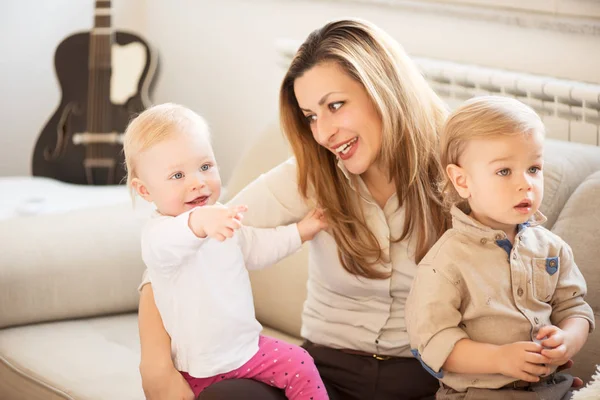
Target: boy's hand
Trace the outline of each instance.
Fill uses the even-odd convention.
[[[327,228],[327,224],[324,213],[322,209],[316,208],[307,214],[297,225],[300,235],[302,243],[308,240],[312,240],[315,235],[322,230]]]
[[[546,325],[539,330],[536,338],[544,348],[540,353],[551,361],[548,363],[557,367],[566,363],[574,356],[572,346],[570,346],[569,337],[568,333],[556,326],[552,325]]]
[[[549,363],[549,359],[541,354],[542,346],[534,342],[515,342],[515,343],[499,346],[498,353],[498,362],[499,372],[505,375],[528,382],[538,382],[540,376],[547,375],[550,371],[549,367],[542,365]]]
[[[247,206],[241,206],[227,207],[223,205],[212,205],[196,208],[190,215],[188,225],[195,235],[201,238],[210,237],[219,241],[223,241],[233,236],[234,232],[242,226],[241,221],[243,218],[243,212],[247,211]]]

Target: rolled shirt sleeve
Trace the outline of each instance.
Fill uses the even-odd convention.
[[[443,376],[442,367],[457,342],[468,337],[467,333],[459,327],[462,317],[459,309],[461,301],[461,295],[459,290],[446,275],[432,265],[420,265],[409,295],[407,303],[407,315],[406,322],[413,354],[418,358],[427,370],[440,380]]]
[[[566,319],[576,317],[580,317],[586,319],[590,325],[590,332],[594,329],[595,323],[593,311],[589,304],[583,299],[587,293],[587,288],[585,280],[575,262],[571,248],[566,243],[561,247],[559,261],[559,279],[551,301],[553,305],[552,309],[551,320],[553,325],[557,325]]]

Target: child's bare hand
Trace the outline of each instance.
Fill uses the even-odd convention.
[[[540,376],[549,374],[549,367],[543,365],[549,363],[549,359],[541,354],[542,346],[534,342],[516,342],[511,344],[500,346],[498,354],[499,354],[498,364],[500,373],[518,379],[529,382],[538,382]]]
[[[227,207],[223,205],[214,205],[197,208],[190,214],[189,225],[193,232],[200,238],[209,237],[221,241],[233,237],[235,231],[242,226],[241,221],[243,217],[243,212],[247,211],[247,206],[241,206]]]
[[[536,338],[541,341],[540,343],[543,347],[541,354],[549,359],[551,365],[559,366],[567,363],[574,354],[571,354],[570,348],[568,341],[567,333],[558,327],[553,325],[548,325],[542,327],[538,332]]]
[[[298,224],[298,229],[303,244],[307,240],[312,240],[315,235],[322,230],[326,229],[328,225],[326,220],[325,215],[322,209],[316,208],[307,214]]]

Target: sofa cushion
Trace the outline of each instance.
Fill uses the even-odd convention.
[[[306,289],[308,277],[308,245],[305,244],[301,250],[281,261],[275,266],[266,269],[251,271],[250,275],[257,319],[264,325],[274,328],[288,335],[300,338],[302,308],[307,294]]]
[[[544,170],[545,186],[543,202],[540,209],[548,219],[544,226],[551,229],[556,221],[560,212],[571,195],[584,179],[596,171],[600,170],[600,147],[549,139],[545,141],[545,163]]]
[[[105,399],[140,400],[144,399],[138,367],[140,356],[136,313],[109,317],[31,325],[0,330],[0,392],[4,398],[33,400],[66,399],[104,400]]]
[[[553,231],[564,239],[572,248],[575,260],[587,281],[588,293],[585,299],[593,307],[596,323],[600,322],[600,174],[600,170],[585,179],[569,199],[554,226]],[[600,329],[597,328],[590,336],[584,348],[575,358],[575,364],[572,373],[588,380],[595,369],[595,365],[600,363]]]
[[[0,330],[0,397],[4,399],[19,400],[61,400],[65,399],[92,400],[118,399],[123,400],[140,400],[144,399],[138,367],[140,359],[140,353],[137,326],[137,314],[132,313],[124,315],[49,323],[10,328]],[[300,340],[271,328],[265,327],[263,334],[282,339],[291,343],[300,344]]]
[[[144,267],[140,254],[140,232],[141,220],[134,214],[130,202],[119,205],[73,211],[62,214],[52,214],[18,218],[0,221],[0,242],[3,248],[0,258],[0,328],[10,326],[39,322],[123,312],[137,310],[138,296],[136,289],[140,281]]]

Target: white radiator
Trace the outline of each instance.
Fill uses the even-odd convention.
[[[492,94],[512,96],[534,108],[544,121],[547,131],[547,136],[551,138],[600,146],[600,85],[559,79],[546,76],[528,74],[419,57],[413,58],[434,90],[453,108],[472,96]],[[281,66],[287,67],[300,43],[294,40],[281,39],[275,44],[281,60]]]

